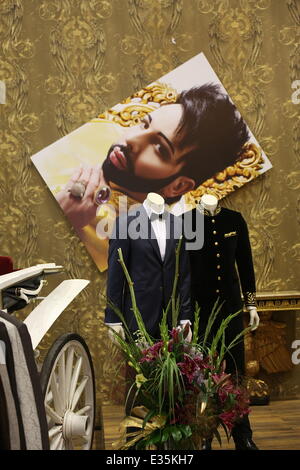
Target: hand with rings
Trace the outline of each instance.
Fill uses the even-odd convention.
[[[64,212],[76,229],[79,229],[87,225],[96,215],[98,206],[108,201],[110,196],[110,189],[104,178],[101,165],[97,165],[95,166],[85,166],[77,169],[63,190],[56,195],[56,198]]]

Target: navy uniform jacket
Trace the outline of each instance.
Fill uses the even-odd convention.
[[[233,306],[241,307],[241,288],[247,305],[255,305],[255,277],[250,242],[246,222],[240,213],[226,208],[219,208],[213,217],[209,212],[205,211],[204,220],[204,244],[201,250],[189,250],[191,270],[192,295],[200,303],[219,298],[225,300]],[[195,217],[193,217],[193,223],[195,223]],[[193,209],[194,214],[197,209]]]
[[[121,266],[118,260],[118,248],[122,248],[123,257],[127,268],[134,284],[134,288],[137,304],[143,318],[147,332],[155,338],[159,338],[159,322],[161,321],[163,309],[166,307],[171,296],[175,273],[175,250],[182,232],[182,223],[181,219],[165,211],[166,228],[171,237],[166,239],[166,251],[164,261],[162,261],[157,241],[151,226],[150,220],[142,204],[135,213],[129,211],[128,216],[121,216],[117,218],[113,236],[110,240],[109,245],[107,296],[122,312],[129,327],[132,332],[137,331],[137,325],[134,317],[129,289]],[[180,257],[178,292],[180,296],[180,311],[178,321],[185,319],[192,320],[190,293],[190,278],[189,257],[182,242]],[[129,236],[122,238],[127,232],[129,227],[138,215],[144,221],[142,230],[146,229],[146,233],[141,233],[141,237],[134,239]],[[105,311],[105,323],[120,322],[119,316],[108,305]],[[149,239],[148,233],[152,235]]]
[[[204,334],[208,320],[216,301],[223,304],[209,336],[209,342],[211,342],[222,320],[229,315],[241,310],[243,306],[241,294],[242,289],[246,305],[255,305],[255,279],[250,242],[246,222],[239,212],[219,207],[213,217],[209,212],[205,211],[204,220],[204,244],[201,250],[189,250],[191,269],[191,280],[192,306],[197,301],[200,308],[199,341]],[[243,341],[240,341],[230,352],[226,357],[228,371],[234,373],[238,370],[240,374],[244,374],[244,348]],[[225,344],[229,345],[234,338],[244,329],[243,318],[242,314],[234,318],[227,328],[225,336]],[[197,209],[193,209],[193,230],[196,230],[195,223]]]

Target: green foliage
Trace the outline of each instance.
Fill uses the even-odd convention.
[[[137,306],[136,301],[133,285],[133,283],[130,276],[124,261],[121,247],[118,250],[119,258],[119,260],[123,269],[129,288],[131,297],[133,313],[137,323],[139,331],[143,336],[148,344],[153,344],[153,342],[145,327],[145,325],[143,321],[142,316]]]
[[[175,275],[174,279],[172,292],[171,296],[172,314],[172,327],[176,327],[177,325],[179,310],[180,301],[179,296],[177,298],[177,288],[179,277],[179,268],[180,252],[182,244],[183,239],[181,237],[176,247],[175,254],[176,259],[175,260]]]
[[[146,439],[142,440],[136,445],[136,449],[139,450],[145,449],[150,446],[156,446],[163,449],[165,446],[169,449],[175,449],[179,443],[183,440],[189,439],[192,435],[192,431],[189,425],[179,425],[173,424],[165,426],[162,430],[156,430],[151,433]],[[180,448],[180,446],[177,447]]]
[[[118,250],[120,262],[129,287],[132,303],[132,311],[138,326],[138,331],[133,335],[130,331],[120,310],[109,303],[123,323],[126,335],[126,341],[116,334],[116,338],[129,364],[136,371],[136,382],[132,384],[130,392],[136,391],[132,407],[134,412],[134,402],[143,403],[146,414],[143,418],[140,437],[134,437],[133,444],[136,449],[157,448],[196,448],[199,443],[199,436],[215,436],[221,446],[221,439],[217,427],[222,424],[228,439],[230,435],[227,426],[219,417],[221,413],[234,411],[238,397],[232,382],[228,382],[230,375],[224,373],[222,366],[224,357],[249,329],[243,331],[226,348],[225,341],[225,334],[230,322],[241,312],[236,312],[223,319],[210,346],[208,339],[223,304],[216,302],[209,318],[205,332],[200,344],[198,338],[201,309],[196,304],[194,319],[192,340],[190,344],[185,339],[187,331],[177,326],[180,309],[180,298],[177,294],[179,275],[179,267],[181,239],[176,248],[176,268],[171,297],[166,308],[162,313],[162,318],[159,326],[161,339],[155,342],[146,331],[142,316],[137,306],[133,284],[124,262],[121,249]],[[224,404],[218,401],[218,393],[221,388],[227,397]],[[168,318],[172,318],[172,332],[168,328]]]
[[[192,343],[195,344],[198,342],[199,325],[200,317],[200,308],[197,302],[195,308],[194,317],[193,332]]]

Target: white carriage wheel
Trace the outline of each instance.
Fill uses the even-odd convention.
[[[89,450],[92,446],[95,418],[95,381],[92,360],[88,347],[81,336],[72,333],[63,335],[56,340],[50,349],[43,364],[40,376],[48,427],[50,450]]]

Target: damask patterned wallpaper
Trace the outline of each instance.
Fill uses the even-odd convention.
[[[249,225],[256,269],[258,290],[299,290],[300,226],[300,136],[299,115],[300,105],[292,102],[292,83],[300,78],[299,44],[300,4],[297,0],[24,0],[2,0],[0,4],[0,26],[1,48],[0,78],[6,85],[6,104],[0,104],[0,176],[1,218],[0,232],[1,254],[13,256],[17,268],[44,262],[55,262],[65,267],[65,274],[50,278],[49,289],[65,277],[90,279],[91,283],[54,325],[41,345],[42,357],[56,337],[67,331],[77,332],[85,338],[92,352],[97,378],[97,388],[104,402],[111,402],[111,387],[119,381],[114,365],[119,353],[108,343],[103,320],[105,274],[100,274],[48,189],[31,163],[30,156],[119,101],[202,51],[218,75],[273,164],[273,169],[230,196],[223,205],[242,212]],[[280,378],[279,396],[288,397],[291,384],[294,393],[300,393],[298,370]],[[122,398],[116,387],[115,399]]]

